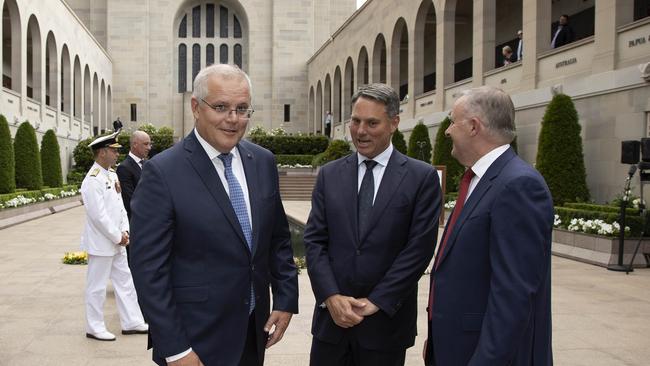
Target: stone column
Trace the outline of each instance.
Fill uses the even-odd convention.
[[[474,0],[473,7],[473,72],[472,87],[482,86],[484,82],[483,74],[488,71],[494,68],[494,59],[493,52],[495,45],[496,0]]]
[[[524,0],[523,5],[523,52],[521,90],[535,89],[537,84],[537,62],[538,54],[550,49],[551,34],[551,2],[547,0]]]
[[[592,65],[592,73],[598,73],[613,70],[616,66],[616,44],[617,36],[616,27],[633,21],[633,2],[628,0],[597,0],[595,3],[595,53]]]
[[[435,109],[440,111],[444,110],[445,102],[445,86],[453,82],[454,70],[455,48],[454,40],[455,32],[455,10],[449,8],[449,1],[443,5],[441,10],[436,12],[436,41],[438,52],[436,52],[436,88]]]

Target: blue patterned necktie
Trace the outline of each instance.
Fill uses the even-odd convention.
[[[233,155],[229,153],[230,154],[221,154],[217,157],[224,163],[224,174],[228,184],[230,200],[243,232],[249,249],[252,254],[252,230],[247,210],[243,191],[232,170],[232,161]],[[249,314],[251,313],[255,306],[255,300],[253,283],[251,281],[251,292]]]

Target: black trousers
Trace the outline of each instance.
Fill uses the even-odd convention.
[[[261,366],[263,362],[263,355],[261,358],[257,347],[255,314],[254,312],[250,315],[248,325],[247,336],[245,346],[238,366]]]
[[[347,339],[345,338],[338,344],[333,344],[321,341],[315,338],[312,339],[312,343],[310,359],[310,366],[403,366],[405,362],[405,357],[406,349],[396,351],[370,350],[361,347],[356,339]]]

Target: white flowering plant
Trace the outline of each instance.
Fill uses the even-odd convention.
[[[616,221],[609,223],[599,219],[587,220],[580,218],[573,218],[567,227],[567,230],[575,232],[581,232],[589,234],[594,234],[606,236],[615,236],[620,234],[620,224]],[[626,234],[630,232],[630,227],[626,226],[625,231]],[[559,221],[559,217],[556,215],[557,221]]]
[[[48,201],[66,197],[74,196],[80,194],[77,188],[70,188],[68,189],[63,189],[57,194],[53,193],[52,190],[34,191],[30,191],[26,194],[9,195],[9,196],[5,201],[0,200],[0,209],[11,208],[27,205],[32,203]],[[7,197],[7,195],[3,196]]]
[[[313,168],[313,166],[312,165],[294,164],[277,164],[277,167],[280,168]]]
[[[456,200],[450,200],[444,204],[444,208],[447,209],[452,209],[454,208],[456,204]]]

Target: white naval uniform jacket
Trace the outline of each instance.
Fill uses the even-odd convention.
[[[129,223],[122,199],[121,194],[116,191],[117,176],[113,171],[106,170],[96,163],[90,169],[83,181],[80,190],[86,210],[86,222],[81,241],[81,249],[87,251],[89,255],[104,256],[113,256],[119,253],[125,252],[125,248],[119,245],[124,231],[129,231]]]

